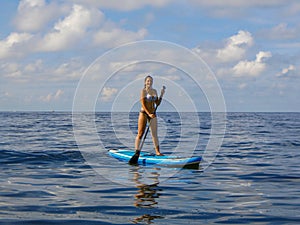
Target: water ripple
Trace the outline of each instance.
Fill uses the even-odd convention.
[[[130,224],[134,223],[151,224],[208,224],[212,223],[235,224],[249,223],[274,224],[298,224],[300,217],[295,213],[300,207],[300,168],[299,164],[300,113],[227,113],[227,127],[222,146],[213,164],[203,172],[200,164],[199,169],[186,169],[151,167],[145,166],[132,167],[109,157],[104,149],[98,149],[104,153],[96,158],[93,167],[82,156],[74,138],[72,123],[72,115],[68,113],[51,113],[39,112],[17,113],[1,112],[0,117],[0,167],[1,171],[0,180],[1,184],[0,224]],[[190,144],[194,137],[201,136],[194,154],[201,155],[208,141],[211,130],[211,115],[207,113],[200,113],[201,125],[196,127],[190,114],[183,114],[182,122],[176,113],[159,113],[160,118],[164,121],[166,137],[161,141],[162,152],[170,153],[181,141],[184,146],[183,152],[191,151]],[[137,113],[129,115],[129,130],[116,136],[114,128],[110,122],[111,113],[97,113],[94,117],[89,114],[83,114],[84,121],[94,118],[99,137],[107,148],[123,148],[122,140],[133,144],[132,135],[136,134]],[[81,128],[86,138],[88,144],[82,146],[85,152],[99,147],[99,140],[92,138],[83,123]],[[123,120],[128,114],[115,114],[123,130],[128,127]],[[188,129],[189,136],[180,136],[180,125]],[[152,151],[151,139],[148,137],[144,150]],[[122,186],[122,181],[127,181],[129,186]],[[105,176],[93,169],[98,168]]]

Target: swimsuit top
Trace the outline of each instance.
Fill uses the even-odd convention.
[[[150,102],[153,101],[153,102],[157,100],[157,96],[155,95],[153,96],[149,94],[147,94],[145,98],[146,100],[146,101]]]

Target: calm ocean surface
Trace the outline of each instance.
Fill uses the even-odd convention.
[[[136,131],[137,114],[126,114],[122,113],[114,115],[115,123],[110,123],[110,113],[82,114],[82,123],[76,128],[84,142],[79,146],[74,136],[71,113],[45,112],[0,112],[0,224],[157,224],[208,224],[212,223],[231,224],[253,223],[258,224],[300,224],[300,113],[227,113],[226,130],[221,148],[212,164],[206,168],[201,167],[192,169],[164,168],[157,166],[132,166],[107,156],[107,150],[111,148],[132,148]],[[159,113],[159,132],[162,153],[169,154],[179,145],[183,154],[202,155],[210,137],[211,123],[210,113],[199,113],[200,127],[194,122],[195,115],[185,114],[181,117],[176,113]],[[85,125],[85,121],[94,120],[98,138],[92,135],[90,130]],[[153,151],[150,133],[144,146],[144,151]]]

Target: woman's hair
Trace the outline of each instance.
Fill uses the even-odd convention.
[[[147,75],[144,80],[144,88],[146,88],[146,84],[145,83],[148,78],[151,78],[153,81],[153,77],[149,75]]]

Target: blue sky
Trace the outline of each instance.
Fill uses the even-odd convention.
[[[71,111],[77,86],[84,73],[97,58],[108,51],[121,45],[136,41],[155,40],[173,43],[188,49],[202,58],[213,73],[223,94],[227,111],[300,111],[300,93],[299,89],[300,73],[300,2],[296,0],[255,0],[251,1],[235,0],[222,1],[218,0],[189,0],[185,1],[169,0],[112,1],[100,0],[20,0],[1,1],[0,18],[0,111],[31,110],[60,110]],[[122,76],[109,77],[104,68],[100,75],[102,80],[108,79],[99,92],[96,109],[110,111],[115,100],[120,94],[127,82],[132,82],[129,104],[137,103],[139,96],[139,89],[143,84],[142,77],[148,73],[167,79],[171,87],[176,89],[178,93],[167,89],[165,97],[170,99],[166,105],[172,105],[170,94],[175,95],[184,92],[195,104],[198,111],[208,111],[209,99],[205,101],[204,95],[199,98],[199,93],[186,77],[177,70],[151,64],[147,64],[133,69],[119,72],[127,79],[118,79]],[[163,81],[156,79],[155,88],[159,89]],[[177,104],[185,105],[184,99],[178,98]],[[126,97],[121,101],[126,104]]]

